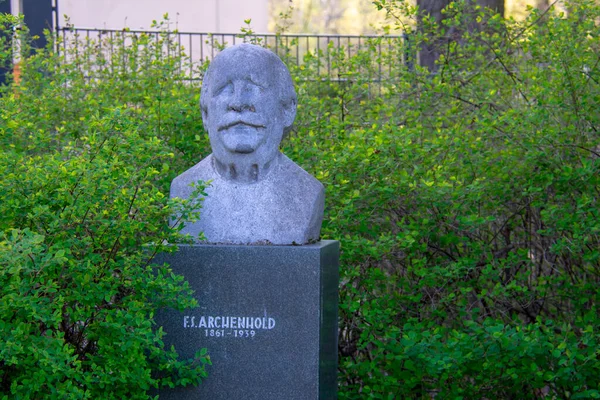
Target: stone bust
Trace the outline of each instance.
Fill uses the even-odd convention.
[[[324,207],[324,189],[321,183],[279,151],[279,146],[285,132],[290,129],[295,119],[297,100],[290,73],[281,60],[272,52],[259,46],[248,44],[241,44],[226,49],[217,55],[211,63],[204,77],[200,102],[204,127],[209,136],[212,154],[174,179],[171,185],[171,197],[188,198],[193,189],[189,185],[197,181],[211,181],[197,222],[185,224],[183,231],[195,237],[203,231],[208,243],[251,244],[306,244],[319,239]]]

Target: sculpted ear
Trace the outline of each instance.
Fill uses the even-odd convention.
[[[203,125],[205,131],[208,132],[208,110],[206,106],[203,106],[201,103],[200,110],[201,108],[201,113]]]
[[[209,80],[209,76],[208,71],[204,77],[200,93],[199,105],[200,107],[203,124],[205,131],[208,132],[208,96],[210,89]]]
[[[283,103],[283,111],[284,127],[287,131],[292,126],[295,119],[297,106],[297,99],[294,97],[288,101]]]

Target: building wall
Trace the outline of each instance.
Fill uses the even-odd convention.
[[[177,29],[181,32],[204,32],[237,33],[244,24],[244,20],[251,19],[251,28],[258,33],[268,33],[268,0],[58,0],[58,4],[61,26],[65,26],[63,15],[67,15],[70,19],[70,23],[77,27],[115,29],[120,29],[127,27],[134,29],[149,29],[153,20],[160,21],[165,13],[169,14],[172,29]]]

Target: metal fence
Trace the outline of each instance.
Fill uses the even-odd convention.
[[[203,65],[214,58],[222,48],[245,42],[263,45],[279,55],[287,64],[299,66],[316,59],[316,79],[325,79],[337,81],[347,80],[339,61],[341,57],[348,59],[361,53],[366,55],[361,66],[371,82],[380,82],[390,78],[392,71],[391,66],[397,63],[406,64],[410,62],[410,48],[406,35],[389,36],[360,35],[254,34],[149,31],[136,30],[114,30],[71,27],[58,29],[58,50],[72,55],[85,54],[99,56],[95,48],[102,48],[102,57],[109,59],[119,55],[119,46],[123,47],[136,43],[143,37],[148,41],[162,42],[162,54],[166,55],[178,53],[179,69],[187,80],[198,80],[202,78]]]

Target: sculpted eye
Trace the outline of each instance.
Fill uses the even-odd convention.
[[[256,78],[256,77],[250,76],[252,77],[248,78],[248,82],[252,85],[258,88],[262,91],[266,89],[267,87],[267,85],[259,79]]]
[[[261,87],[253,84],[247,84],[243,89],[244,92],[251,93],[257,91],[261,91],[262,89]]]
[[[233,88],[233,86],[232,82],[228,82],[223,85],[219,86],[218,86],[214,93],[214,95],[219,95],[232,92]]]

